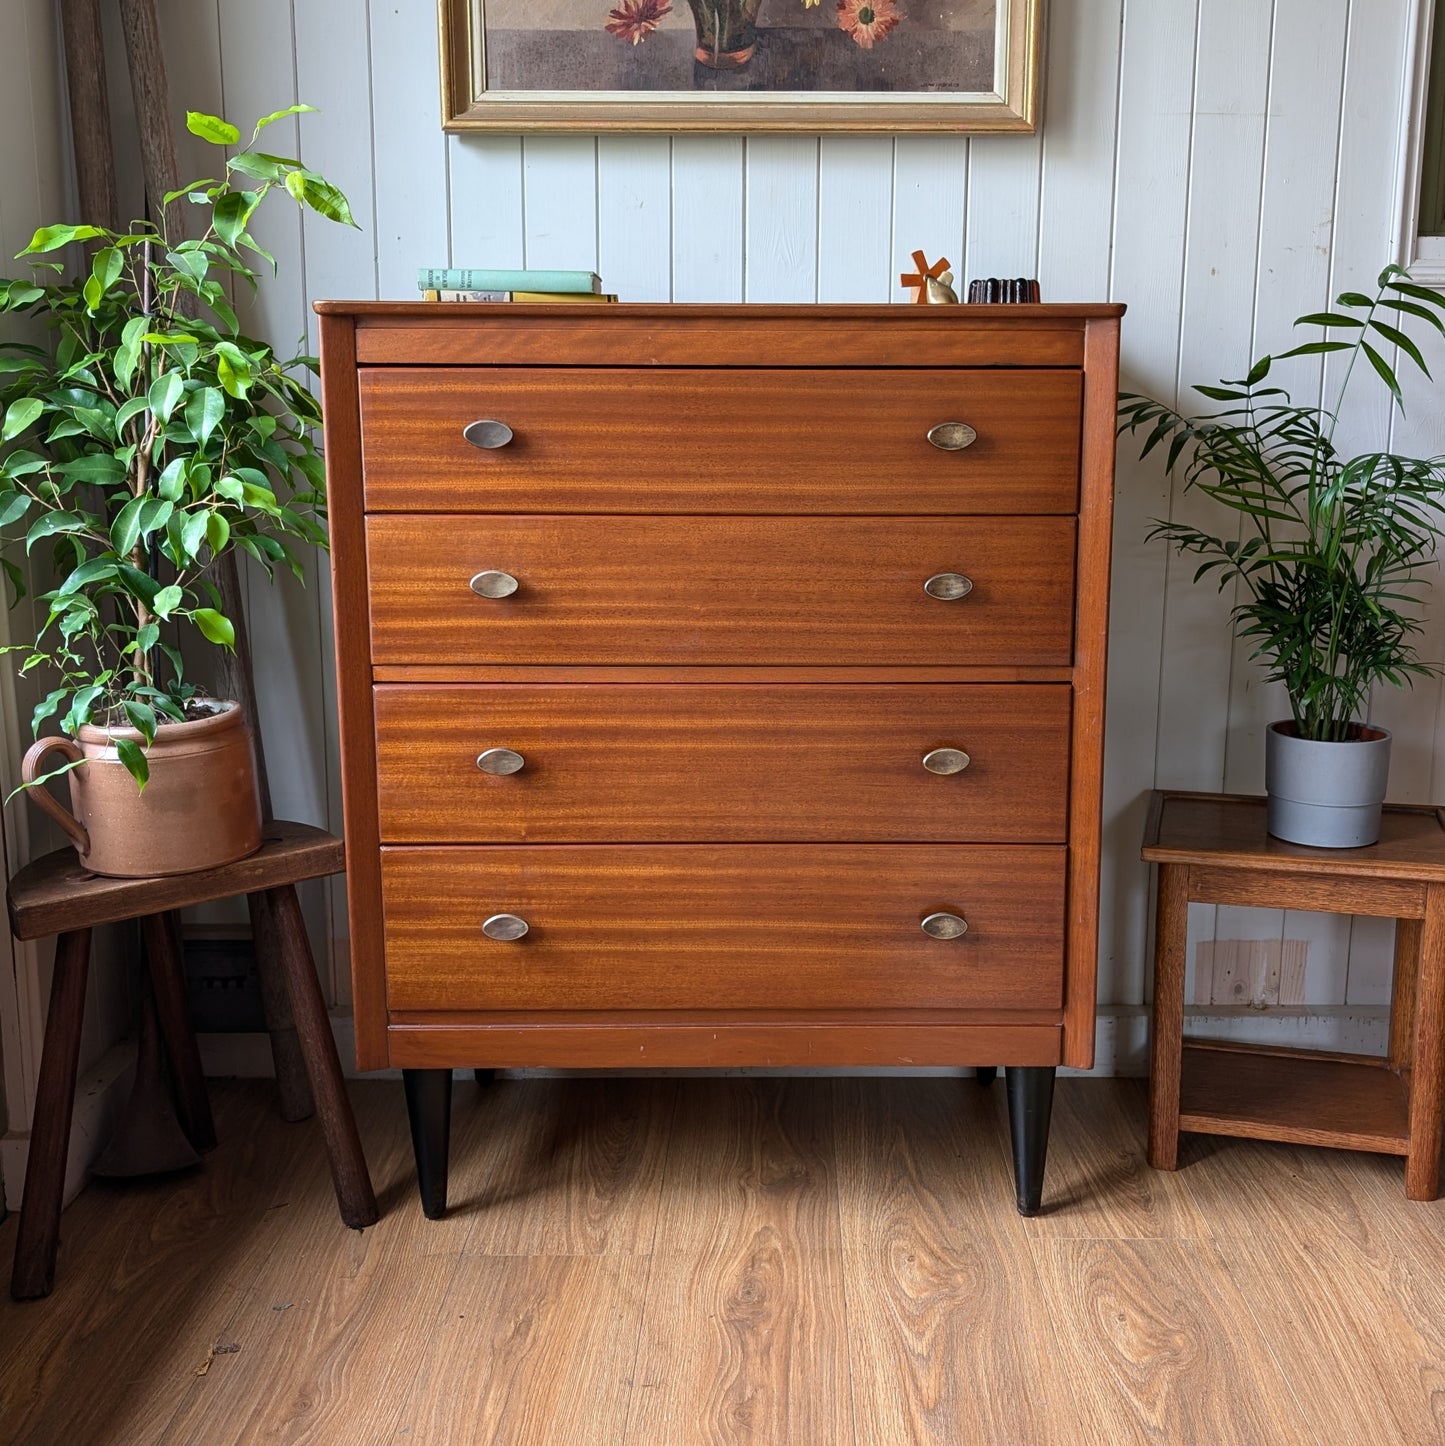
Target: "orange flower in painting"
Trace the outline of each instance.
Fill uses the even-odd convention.
[[[838,25],[862,48],[871,50],[875,41],[885,39],[903,18],[903,14],[895,0],[837,0]]]
[[[605,28],[620,39],[630,40],[633,45],[641,43],[646,37],[672,9],[670,0],[621,0],[619,6],[611,10]]]

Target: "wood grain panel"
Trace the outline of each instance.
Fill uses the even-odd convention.
[[[845,686],[504,686],[376,689],[378,796],[382,838],[388,842],[635,842],[848,841],[1063,842],[1067,813],[1070,690],[1066,687]],[[527,760],[519,773],[494,777],[476,767],[478,754],[490,748],[511,748]],[[962,749],[971,760],[962,772],[940,777],[921,766],[924,755],[942,746]]]
[[[582,1008],[694,1009],[726,1008],[1057,1007],[1062,990],[1063,849],[1019,848],[746,845],[677,847],[548,845],[463,849],[387,848],[381,851],[389,1004],[399,1010]],[[503,911],[526,918],[531,931],[519,941],[495,942],[479,933],[483,919]],[[936,940],[919,928],[922,918],[941,909],[965,917],[970,929],[960,939]]]
[[[380,664],[593,663],[1066,663],[1072,656],[1073,521],[1065,518],[889,519],[772,517],[449,517],[430,515],[374,515],[367,519],[373,659]],[[508,599],[481,599],[468,586],[475,573],[498,568],[515,576],[521,587]],[[957,601],[941,601],[923,592],[924,581],[940,572],[960,572],[973,580],[973,591]]]
[[[531,513],[847,513],[851,514],[1072,513],[1078,494],[1081,374],[1072,370],[972,369],[877,372],[827,370],[437,367],[366,369],[360,376],[366,504],[370,510]],[[477,449],[461,435],[468,424],[484,417],[510,425],[514,438],[501,449]],[[973,425],[978,438],[963,451],[945,452],[927,442],[927,431],[945,420]]]
[[[988,1063],[1045,1066],[1060,1063],[1060,1028],[1056,1011],[1039,1011],[1036,1024],[932,1023],[932,1011],[919,1014],[919,1023],[876,1023],[871,1013],[847,1022],[827,1017],[800,1022],[719,1022],[704,1014],[694,1023],[521,1023],[514,1026],[447,1021],[450,1016],[436,1015],[437,1024],[392,1024],[388,1030],[390,1064],[400,1068],[454,1068],[457,1059],[496,1068],[612,1069],[767,1068],[796,1066],[800,1059],[816,1067],[906,1068]]]
[[[978,1209],[978,1201],[1007,1198],[1011,1188],[1000,1091],[979,1090],[970,1080],[910,1080],[836,1080],[838,1182],[857,1446],[953,1446],[960,1442],[1042,1442],[1052,1440],[1047,1383],[1056,1377],[1056,1350],[1050,1309],[1027,1244],[1026,1227],[1015,1215]]]
[[[827,1081],[707,1080],[680,1085],[638,1348],[627,1441],[640,1443],[834,1443],[852,1440],[852,1412],[836,1185],[832,1089]],[[694,1323],[679,1332],[679,1319]]]

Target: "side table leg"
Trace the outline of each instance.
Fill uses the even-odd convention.
[[[1182,1051],[1183,998],[1187,933],[1188,887],[1188,866],[1161,864],[1158,870],[1155,962],[1152,1013],[1147,1162],[1157,1170],[1177,1169]]]
[[[11,1283],[11,1295],[16,1301],[45,1297],[52,1290],[80,1047],[91,935],[89,928],[61,934],[57,941],[50,1000],[38,1082]]]
[[[1406,1194],[1408,1199],[1430,1201],[1438,1196],[1442,1137],[1442,1095],[1445,1091],[1445,886],[1431,884],[1426,887],[1426,911],[1420,935],[1417,993],[1415,1003],[1414,1055],[1410,1081],[1409,1118],[1409,1147],[1406,1162]]]
[[[442,1219],[446,1214],[452,1086],[452,1071],[448,1069],[403,1069],[403,1078],[420,1193],[424,1214],[429,1219]]]
[[[1416,996],[1419,980],[1420,949],[1423,924],[1421,919],[1401,918],[1396,921],[1388,1060],[1391,1070],[1400,1071],[1409,1067],[1414,1050]]]
[[[185,994],[183,959],[176,914],[143,916],[140,924],[158,1022],[170,1070],[178,1118],[188,1140],[197,1152],[213,1150],[217,1141],[195,1035],[190,1022]]]
[[[1018,1212],[1025,1216],[1036,1216],[1040,1210],[1055,1078],[1054,1067],[1010,1066],[1005,1071]]]
[[[379,1213],[343,1077],[330,1024],[314,965],[295,888],[283,886],[264,892],[265,908],[273,922],[290,1003],[320,1119],[341,1218],[348,1226],[359,1229],[377,1222]]]

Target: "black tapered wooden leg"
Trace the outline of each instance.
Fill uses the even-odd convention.
[[[997,1066],[976,1066],[974,1079],[979,1087],[989,1087],[995,1082],[997,1075]]]
[[[1036,1216],[1040,1210],[1055,1077],[1054,1067],[1005,1067],[1018,1213],[1024,1216]]]
[[[452,1078],[451,1069],[403,1069],[403,1077],[420,1194],[425,1217],[440,1220],[446,1213]]]
[[[497,1071],[493,1069],[478,1068],[473,1071],[473,1077],[475,1082],[479,1085],[486,1085],[492,1083],[496,1076]]]

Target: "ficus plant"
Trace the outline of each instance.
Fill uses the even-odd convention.
[[[255,290],[259,266],[276,264],[249,231],[256,209],[277,189],[331,221],[354,225],[342,192],[297,161],[257,148],[266,127],[313,107],[298,104],[260,119],[244,148],[237,127],[215,116],[190,112],[187,128],[223,153],[219,177],[200,180],[165,198],[162,216],[115,231],[89,224],[42,227],[17,259],[30,260],[33,277],[0,281],[0,311],[38,318],[50,332],[46,345],[0,343],[0,556],[16,603],[27,588],[22,559],[49,550],[56,585],[39,596],[42,622],[33,641],[11,645],[23,674],[38,672],[54,684],[32,715],[35,733],[52,717],[68,735],[90,722],[134,728],[143,741],[116,738],[118,757],[143,788],[149,774],[145,751],[162,721],[182,721],[198,690],[185,678],[181,649],[188,633],[230,649],[236,631],[209,576],[218,559],[236,548],[254,558],[270,578],[279,566],[302,576],[301,548],[326,547],[324,471],[313,437],[321,412],[305,381],[316,361],[301,355],[285,359],[242,331],[231,300],[237,283]],[[83,247],[87,266],[73,276],[56,254]],[[185,235],[172,234],[167,216],[186,215]]]
[[[1179,521],[1156,521],[1149,537],[1166,537],[1181,553],[1201,556],[1194,580],[1214,575],[1221,591],[1236,581],[1242,597],[1231,612],[1235,630],[1266,668],[1269,680],[1284,683],[1300,738],[1339,742],[1357,736],[1375,683],[1403,686],[1440,668],[1436,662],[1420,660],[1413,640],[1422,628],[1417,611],[1438,536],[1436,509],[1445,491],[1445,457],[1420,459],[1379,450],[1342,456],[1335,441],[1346,391],[1358,375],[1384,386],[1402,415],[1404,404],[1397,366],[1408,365],[1429,376],[1425,354],[1403,327],[1410,317],[1445,337],[1445,298],[1391,265],[1379,274],[1376,294],[1342,293],[1334,310],[1298,317],[1295,327],[1323,328],[1325,336],[1258,360],[1243,379],[1193,388],[1221,409],[1188,417],[1165,404],[1131,393],[1120,397],[1120,432],[1144,433],[1141,457],[1167,442],[1166,468],[1183,461],[1185,484],[1218,502],[1238,523],[1234,532],[1213,533]],[[1267,384],[1275,360],[1336,354],[1338,384],[1328,405],[1296,406],[1287,389]]]

